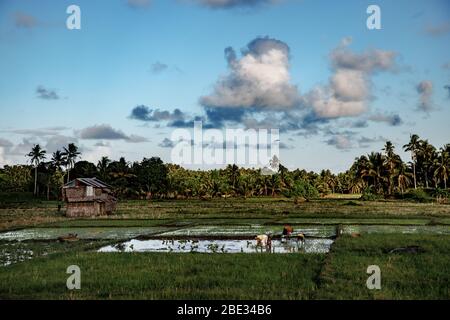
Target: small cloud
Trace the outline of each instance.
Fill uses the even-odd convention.
[[[129,118],[142,121],[149,122],[172,121],[172,122],[179,121],[183,121],[186,119],[186,115],[178,108],[171,111],[156,109],[151,109],[144,105],[139,105],[132,109]]]
[[[131,134],[133,135],[128,136],[125,140],[130,143],[136,143],[146,142],[150,141],[146,138],[141,136],[135,135]]]
[[[154,74],[159,74],[167,70],[168,69],[168,65],[160,62],[155,62],[157,63],[153,63],[151,67],[151,72]]]
[[[148,7],[151,3],[151,0],[127,0],[128,7],[129,6],[133,8],[144,8]]]
[[[56,100],[60,99],[59,95],[53,90],[47,89],[41,85],[37,87],[36,92],[38,98],[46,100]]]
[[[200,5],[210,8],[215,9],[221,9],[242,8],[254,8],[263,5],[280,3],[280,0],[192,0]]]
[[[428,112],[432,111],[433,107],[432,98],[433,89],[433,85],[431,81],[427,80],[423,80],[416,86],[416,90],[419,95],[420,95],[420,99],[418,107],[418,111],[419,110],[429,113]]]
[[[363,120],[362,119],[358,120],[350,124],[350,127],[353,128],[364,128],[368,127],[368,123],[367,120]]]
[[[69,128],[61,126],[57,126],[53,127],[49,127],[32,129],[16,129],[4,130],[0,130],[0,132],[3,132],[21,135],[27,135],[31,136],[40,137],[51,136],[59,134],[62,131],[69,129]]]
[[[87,127],[77,132],[78,136],[82,139],[91,140],[123,140],[127,142],[133,143],[144,142],[149,141],[145,138],[140,136],[134,135],[129,136],[120,130],[115,129],[110,126],[111,125],[103,124],[101,125],[96,125],[89,127]]]
[[[95,143],[94,146],[99,147],[109,147],[111,146],[109,142],[105,142],[102,141]]]
[[[448,91],[448,98],[450,98],[450,85],[445,85],[444,88],[445,89]]]
[[[347,135],[342,134],[338,134],[325,141],[328,145],[333,146],[340,150],[347,150],[352,148],[353,144],[350,137]]]
[[[36,18],[31,15],[21,12],[16,12],[14,16],[14,22],[16,27],[20,28],[31,29],[37,26],[38,26],[38,22]]]
[[[450,32],[450,24],[449,20],[438,25],[428,26],[425,30],[426,33],[432,36],[439,36],[444,35]]]
[[[166,148],[173,148],[175,145],[172,140],[168,139],[169,138],[164,138],[163,141],[158,144],[159,147]]]
[[[383,142],[387,140],[387,139],[381,136],[372,138],[367,138],[369,137],[361,136],[363,137],[359,138],[357,142],[358,142],[360,148],[366,148],[368,147],[372,144],[378,142]]]
[[[368,119],[371,121],[376,122],[383,122],[391,126],[398,126],[402,124],[403,122],[401,118],[398,114],[387,114],[377,113],[377,114],[370,115]]]

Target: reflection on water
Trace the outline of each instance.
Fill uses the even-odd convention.
[[[144,240],[138,240],[134,239],[132,240],[114,245],[106,246],[98,250],[98,252],[162,252],[185,253],[191,252],[204,253],[248,253],[267,252],[267,248],[257,247],[255,241],[251,240],[164,240],[160,239]],[[297,252],[312,253],[324,253],[328,252],[333,241],[330,239],[306,239],[303,243],[292,240],[283,241],[279,240],[272,240],[272,244],[271,253],[293,253]]]
[[[0,248],[0,266],[8,266],[8,265],[28,260],[33,258],[33,251],[20,246],[20,242],[7,245],[2,245]]]
[[[219,237],[222,236],[253,236],[259,234],[272,233],[274,234],[281,233],[283,227],[279,225],[266,225],[255,224],[251,225],[208,225],[196,226],[175,230],[166,231],[160,235],[166,237],[182,237],[186,236],[191,237],[201,237],[206,235]],[[335,226],[331,225],[293,225],[295,232],[300,232],[310,237],[331,237],[335,235]]]
[[[450,234],[450,226],[423,226],[419,225],[409,226],[375,225],[348,225],[343,227],[343,234],[360,233],[387,233],[410,234]]]
[[[150,235],[166,230],[166,228],[152,227],[69,227],[65,228],[30,228],[0,233],[0,240],[11,241],[42,240],[55,240],[59,237],[68,235],[69,234],[77,234],[78,239],[127,239],[144,235]]]

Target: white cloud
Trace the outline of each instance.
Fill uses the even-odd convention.
[[[432,82],[428,80],[424,80],[419,83],[416,88],[417,92],[419,95],[419,102],[418,109],[425,112],[429,112],[432,111],[433,107],[432,98],[433,88],[433,84]]]
[[[276,109],[281,110],[295,107],[300,102],[297,87],[290,83],[289,60],[289,48],[284,42],[266,37],[264,38],[258,38],[249,43],[246,50],[242,52],[242,57],[238,59],[235,52],[232,48],[227,48],[225,52],[228,62],[228,74],[220,78],[215,85],[213,93],[210,95],[201,97],[200,102],[203,106],[211,108],[252,108],[257,110],[266,109]]]
[[[319,86],[310,91],[305,97],[305,104],[313,109],[317,116],[325,118],[334,118],[356,116],[360,115],[368,110],[368,104],[371,93],[371,77],[374,73],[384,71],[392,71],[396,67],[395,62],[396,54],[391,51],[386,51],[373,49],[359,54],[351,52],[348,47],[351,43],[351,38],[344,38],[339,46],[331,52],[330,57],[332,69],[333,73],[329,80],[329,84],[325,86]]]
[[[347,150],[352,148],[353,146],[353,144],[351,140],[348,136],[342,134],[338,134],[326,141],[327,144],[331,146],[335,146],[338,149],[343,150]]]

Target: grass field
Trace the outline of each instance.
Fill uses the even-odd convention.
[[[340,198],[320,199],[296,205],[289,199],[278,198],[172,201],[125,201],[120,203],[117,214],[107,218],[69,219],[57,212],[57,202],[31,201],[24,199],[4,199],[0,198],[0,230],[30,230],[49,234],[40,240],[12,241],[0,240],[0,254],[4,259],[16,255],[18,263],[0,267],[0,298],[63,299],[449,299],[450,267],[450,206],[397,201],[362,202],[355,199]],[[155,230],[155,232],[177,230],[211,230],[255,227],[276,232],[285,223],[301,226],[322,226],[351,225],[362,233],[357,237],[345,235],[337,239],[328,254],[266,254],[136,253],[97,253],[96,249],[106,244],[114,243],[104,228],[112,228],[124,239],[132,236],[131,230]],[[67,267],[74,264],[80,266],[82,274],[82,290],[70,291],[66,289]],[[366,270],[369,265],[378,265],[381,270],[381,290],[369,290],[366,286],[367,275]],[[73,227],[84,240],[73,243],[59,243],[52,240],[57,234],[69,232]],[[419,246],[420,252],[389,253],[393,248]],[[25,256],[32,252],[32,260]]]
[[[368,235],[360,238],[341,237],[328,255],[318,254],[188,254],[152,253],[99,253],[83,250],[67,253],[58,252],[48,257],[42,257],[0,269],[0,298],[65,299],[449,299],[450,268],[449,264],[450,236]],[[65,282],[68,276],[65,271],[68,266],[74,264],[80,266],[82,273],[82,289],[75,291],[66,290]],[[376,264],[381,268],[381,290],[370,290],[366,288],[367,266]],[[420,245],[425,251],[417,254],[403,253],[388,254],[388,249],[413,244]]]

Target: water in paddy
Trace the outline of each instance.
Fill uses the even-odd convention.
[[[270,233],[275,234],[281,234],[283,227],[279,225],[265,225],[256,224],[252,225],[238,225],[234,226],[230,225],[210,225],[190,227],[181,229],[168,231],[161,234],[163,236],[168,236],[181,237],[185,236],[189,237],[214,236],[220,237],[221,236],[249,236],[251,237],[260,234]],[[334,225],[292,225],[296,233],[300,232],[310,237],[331,237],[335,235],[336,229]]]
[[[161,252],[184,253],[196,252],[197,253],[250,253],[267,252],[267,248],[257,247],[255,240],[216,240],[212,239],[204,240],[164,240],[160,239],[142,240],[133,239],[129,241],[113,245],[106,246],[99,249],[98,252]],[[297,252],[312,253],[324,253],[328,252],[333,241],[330,239],[306,239],[304,243],[298,242],[295,240],[282,241],[278,240],[272,240],[272,253],[293,253]]]
[[[0,266],[8,266],[8,265],[24,261],[30,259],[32,259],[34,254],[33,251],[24,247],[18,242],[14,242],[7,245],[0,245]]]
[[[346,226],[343,226],[343,234],[360,233],[387,233],[410,234],[450,234],[450,226],[442,226],[438,225],[434,226],[423,225],[407,226],[378,225],[377,225],[350,225]]]
[[[55,240],[59,237],[71,234],[77,234],[78,239],[127,239],[137,237],[143,235],[150,235],[167,230],[167,228],[151,227],[71,227],[67,228],[32,228],[0,233],[0,240],[14,241],[37,240]]]

